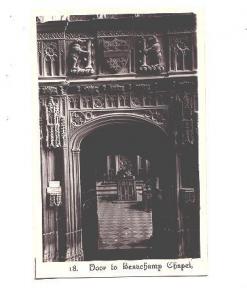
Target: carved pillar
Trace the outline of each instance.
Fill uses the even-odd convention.
[[[140,174],[141,162],[141,158],[138,154],[137,157],[137,176],[141,175]]]
[[[110,162],[111,158],[110,155],[107,155],[107,175],[109,179],[110,175],[110,171],[111,163],[110,165],[111,160]]]
[[[146,158],[145,160],[145,169],[146,167],[145,173],[147,177],[149,174],[150,167],[150,163]]]
[[[41,171],[42,185],[42,196],[43,216],[44,220],[43,221],[43,259],[45,262],[58,261],[58,252],[57,243],[58,239],[57,224],[57,212],[54,208],[49,205],[49,197],[46,189],[50,181],[55,179],[55,159],[54,152],[49,150],[48,151],[41,146],[41,155],[42,167]]]
[[[180,154],[178,150],[176,150],[175,158],[176,168],[176,190],[177,214],[177,218],[178,242],[178,256],[179,258],[183,258],[184,256],[184,242],[183,221],[180,206],[180,202],[179,204],[180,198],[181,178],[181,159]]]
[[[91,58],[92,48],[91,50],[92,46],[92,43],[90,39],[87,41],[87,43],[88,59],[86,67],[86,69],[89,68],[87,69],[92,69],[92,56]]]
[[[119,170],[119,155],[115,155],[115,166],[116,176]]]
[[[147,66],[146,59],[146,55],[144,51],[143,52],[143,62],[142,66]],[[143,42],[143,49],[146,49],[146,39],[143,37],[142,36]]]
[[[71,261],[83,260],[83,252],[82,237],[81,214],[81,197],[80,174],[80,150],[71,150],[71,156],[70,160],[71,164],[71,173],[70,178],[71,182],[70,201],[69,201],[66,213],[67,213],[66,244],[66,260]]]

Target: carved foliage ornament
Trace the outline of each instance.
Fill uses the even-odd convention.
[[[111,40],[103,40],[103,44],[104,50],[125,50],[129,49],[129,45],[127,40],[119,39],[115,38]]]
[[[177,110],[176,108],[179,127],[181,144],[183,145],[190,144],[194,144],[194,123],[193,119],[194,111],[194,97],[193,93],[186,92],[179,94],[176,95]]]
[[[135,110],[123,111],[126,115],[130,114],[131,115],[137,115],[150,120],[157,125],[163,128],[167,128],[167,113],[165,110],[161,109],[160,110],[154,109],[146,109],[142,110]],[[103,115],[107,115],[110,113],[106,111],[89,111],[85,112],[79,111],[74,111],[72,112],[71,113],[71,122],[72,128],[79,127],[83,125],[89,121]],[[113,115],[113,114],[117,113],[117,111],[113,111],[109,114]]]
[[[65,146],[67,141],[66,138],[66,126],[65,117],[61,116],[60,107],[60,99],[54,99],[53,97],[49,97],[49,99],[46,103],[44,107],[45,112],[45,116],[40,116],[45,118],[45,124],[41,124],[44,125],[46,147],[49,148],[57,148],[63,146]]]
[[[118,73],[124,69],[126,69],[126,68],[128,61],[128,57],[124,57],[125,56],[121,57],[109,57],[105,58],[105,63],[107,67],[110,71],[114,73]]]
[[[64,95],[65,93],[65,86],[41,86],[39,90],[40,94],[40,95],[44,96],[47,95],[51,96],[52,95]]]

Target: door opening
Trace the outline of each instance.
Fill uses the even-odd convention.
[[[97,259],[105,260],[120,259],[135,259],[152,258],[154,234],[154,223],[152,211],[153,206],[152,191],[156,190],[171,189],[174,172],[171,157],[171,152],[163,135],[157,130],[139,125],[131,126],[126,124],[122,125],[111,125],[100,128],[85,138],[81,144],[81,185],[83,208],[82,216],[83,230],[83,240],[86,260]]]

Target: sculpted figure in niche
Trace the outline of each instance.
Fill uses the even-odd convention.
[[[94,72],[91,62],[91,41],[87,41],[86,43],[87,50],[84,50],[80,42],[74,42],[71,46],[69,55],[70,63],[70,73],[74,74],[89,75],[93,74]]]
[[[144,49],[144,53],[147,57],[148,62],[147,60],[148,65],[159,65],[161,64],[162,56],[161,47],[157,37],[153,36],[147,39],[147,47],[148,48]]]
[[[143,42],[139,44],[143,44],[143,48],[138,52],[143,54],[142,59],[142,64],[139,68],[139,71],[146,73],[147,72],[155,73],[159,74],[165,71],[165,67],[162,63],[162,49],[159,41],[157,37],[156,36],[152,36],[147,38],[143,37]]]

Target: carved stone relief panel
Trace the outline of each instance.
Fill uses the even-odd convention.
[[[58,76],[59,74],[59,68],[58,57],[59,59],[58,45],[56,41],[48,41],[43,43],[44,61],[44,76]]]
[[[44,33],[40,36],[45,38],[42,40],[38,40],[37,45],[38,54],[39,74],[41,76],[48,76],[50,77],[55,76],[59,76],[64,75],[65,65],[65,49],[64,40],[62,39],[55,38],[56,37],[60,37],[61,35],[60,33],[59,35],[48,33]],[[50,37],[55,37],[53,38],[55,39],[47,39]]]
[[[64,97],[49,96],[48,98],[46,97],[41,98],[41,132],[42,132],[41,136],[41,140],[48,149],[55,148],[64,147],[67,143],[67,130],[65,112],[66,108],[65,107],[65,101]]]
[[[137,38],[136,47],[137,59],[136,63],[137,67],[137,71],[140,72],[145,73],[160,74],[165,72],[164,53],[162,45],[161,38],[160,38],[155,35],[151,35],[153,36],[144,36]]]
[[[110,112],[106,111],[71,111],[70,114],[70,131],[72,132],[77,128],[83,125],[92,120],[94,120],[103,115],[113,115],[120,112],[125,114],[128,115],[137,115],[152,122],[162,128],[166,130],[168,129],[168,110],[166,109],[143,109],[139,110],[114,110]]]
[[[173,123],[170,123],[169,132],[175,132],[177,143],[182,145],[194,143],[195,129],[196,126],[194,122],[196,94],[193,80],[178,80],[159,79],[150,81],[144,80],[132,82],[126,81],[122,81],[117,83],[79,84],[69,84],[49,85],[40,87],[40,94],[42,110],[46,116],[41,116],[43,131],[43,140],[45,140],[46,147],[51,148],[61,147],[65,145],[66,133],[79,126],[100,115],[120,113],[137,114],[148,119],[162,127],[168,122],[168,109],[172,114]],[[69,131],[65,130],[67,122],[69,125]],[[68,116],[66,112],[68,109]]]
[[[76,109],[80,109],[80,96],[78,95],[73,95],[75,96],[70,96],[68,97],[69,103],[69,108],[73,109],[78,108]]]
[[[190,34],[174,34],[169,37],[169,67],[170,71],[193,71],[195,68],[195,56],[193,44],[193,35],[192,33]]]
[[[130,37],[114,37],[112,38],[103,38],[99,40],[99,44],[102,52],[102,63],[100,60],[101,68],[101,73],[109,74],[126,73],[131,73],[131,51],[133,51],[131,48],[131,42]]]
[[[192,92],[186,91],[182,91],[176,94],[176,100],[175,100],[177,104],[176,108],[176,112],[178,120],[178,125],[180,133],[180,141],[182,145],[191,144],[195,143],[194,142],[194,123],[193,117],[195,112],[195,94]],[[196,127],[198,125],[196,124],[195,124]]]
[[[92,109],[93,107],[93,103],[92,96],[81,96],[81,108],[84,109]]]
[[[194,135],[193,124],[193,120],[182,120],[181,123],[181,143],[184,144],[193,144],[194,142]]]
[[[90,76],[94,74],[102,75],[136,73],[157,75],[183,71],[190,72],[196,69],[195,33],[167,33],[127,32],[120,35],[116,32],[104,32],[105,36],[100,36],[99,31],[94,33],[86,32],[82,33],[78,32],[46,33],[38,33],[38,50],[39,76],[63,76],[67,75],[80,76]]]
[[[91,75],[95,73],[95,71],[94,64],[95,66],[94,57],[94,41],[90,39],[78,39],[68,44],[68,74],[73,75]]]

